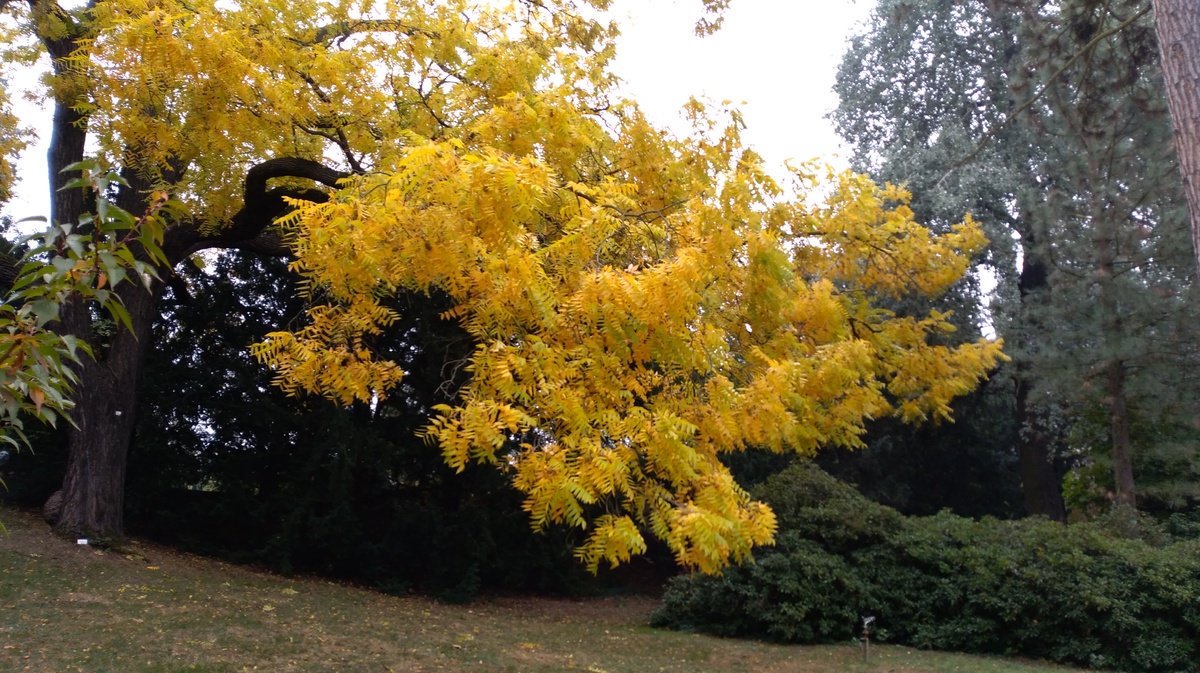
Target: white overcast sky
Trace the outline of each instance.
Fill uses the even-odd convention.
[[[626,80],[628,95],[638,101],[656,123],[685,129],[679,111],[690,96],[704,96],[716,102],[729,100],[742,110],[747,127],[742,136],[763,156],[769,167],[782,166],[785,159],[806,160],[816,158],[832,162],[835,154],[846,154],[825,115],[838,104],[831,87],[849,36],[857,32],[875,5],[874,0],[733,0],[720,31],[703,39],[693,34],[694,23],[703,13],[700,0],[615,0],[612,13],[622,28],[615,71]]]
[[[831,88],[846,41],[874,7],[874,0],[733,0],[721,31],[704,39],[694,36],[693,27],[704,12],[700,0],[615,0],[611,13],[622,29],[615,69],[626,82],[626,95],[637,100],[655,123],[686,132],[680,110],[691,95],[718,102],[729,100],[742,110],[747,127],[742,137],[762,155],[774,175],[781,176],[785,159],[801,161],[816,158],[841,165],[836,156],[843,151],[825,115],[837,105]],[[18,170],[23,179],[13,200],[3,210],[16,219],[34,215],[47,215],[45,145],[40,143],[26,151]],[[18,112],[48,140],[48,111],[22,104]]]

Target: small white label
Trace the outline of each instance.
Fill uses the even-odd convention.
[[[117,410],[116,412],[115,410],[115,416],[119,417],[122,415],[122,411]]]
[[[88,545],[88,539],[84,538],[79,538],[81,539],[77,539],[77,544],[80,545]]]

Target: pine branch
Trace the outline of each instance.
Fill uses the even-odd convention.
[[[935,184],[935,189],[940,189],[942,185],[953,173],[973,160],[992,143],[998,132],[1014,120],[1040,99],[1053,84],[1059,79],[1081,58],[1092,51],[1100,42],[1118,33],[1134,23],[1150,11],[1150,4],[1114,27],[1099,33],[1081,48],[1056,71],[1025,101],[1009,114],[993,129],[988,131],[971,152],[952,166]]]

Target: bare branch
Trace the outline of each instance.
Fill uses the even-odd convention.
[[[342,151],[353,172],[360,174],[363,170],[361,164],[350,148],[349,142],[342,127],[328,127],[334,129],[335,135],[326,133],[316,129],[309,129],[296,123],[296,127],[307,133],[325,138],[336,144]],[[307,83],[321,102],[330,105],[331,101],[327,94],[323,91],[316,81],[307,74],[302,72],[296,73]]]

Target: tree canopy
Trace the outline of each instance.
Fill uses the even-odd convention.
[[[163,234],[162,274],[200,249],[229,246],[293,255],[311,305],[303,321],[253,347],[287,391],[324,394],[342,403],[379,401],[404,378],[403,369],[374,353],[373,340],[398,319],[385,300],[399,293],[446,295],[452,304],[441,318],[459,323],[475,342],[469,360],[447,363],[470,374],[452,402],[436,408],[423,434],[454,468],[479,460],[509,471],[535,527],[560,522],[591,529],[578,554],[590,568],[644,551],[643,529],[664,539],[682,564],[712,573],[772,539],[774,516],[735,484],[719,455],[753,446],[811,454],[826,445],[857,446],[866,420],[890,414],[911,421],[946,419],[951,398],[969,391],[1001,358],[997,341],[947,345],[947,314],[900,315],[876,303],[912,292],[936,296],[961,277],[986,240],[970,219],[936,236],[915,222],[904,191],[856,175],[797,169],[793,185],[779,186],[738,138],[738,113],[691,103],[692,135],[679,139],[649,125],[632,102],[619,100],[608,64],[616,27],[595,21],[570,2],[324,2],[101,0],[77,11],[33,0],[0,3],[17,21],[8,63],[25,63],[43,47],[52,57],[56,134],[51,157],[82,154],[86,146],[128,178],[116,198],[127,210],[166,190],[182,204]],[[133,396],[148,329],[162,286],[154,283],[149,301],[127,293],[132,324],[102,352],[105,368],[82,366],[78,417],[91,422],[113,418],[114,391]],[[115,430],[110,438],[73,441],[64,492],[66,527],[92,526],[70,508],[118,499],[125,439]],[[55,218],[77,220],[91,207],[82,197],[55,196]],[[64,328],[86,341],[95,337],[87,312],[65,317]],[[88,461],[108,464],[101,496],[88,496]]]

